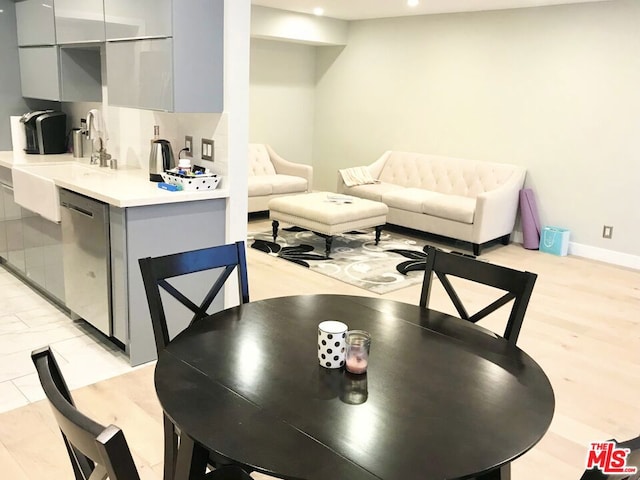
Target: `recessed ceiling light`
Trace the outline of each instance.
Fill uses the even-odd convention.
[[[419,5],[419,0],[407,0],[407,5],[410,7],[415,7]]]
[[[324,9],[321,7],[315,7],[313,10],[314,15],[321,16],[324,14]]]

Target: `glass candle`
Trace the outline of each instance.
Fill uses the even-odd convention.
[[[366,372],[368,367],[371,337],[368,332],[360,330],[353,330],[346,333],[346,370],[355,374],[361,374]]]

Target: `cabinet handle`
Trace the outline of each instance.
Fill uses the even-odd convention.
[[[93,212],[83,209],[82,208],[65,202],[61,202],[61,206],[62,206],[68,209],[73,212],[75,212],[87,217],[92,218],[94,217]]]

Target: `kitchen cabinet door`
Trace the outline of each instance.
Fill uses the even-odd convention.
[[[46,221],[36,213],[23,208],[22,211],[22,228],[24,252],[25,272],[26,277],[39,286],[45,288],[44,248],[43,247],[42,221]]]
[[[58,47],[52,46],[47,46],[43,47],[19,47],[20,74],[21,78],[22,95],[25,97],[60,101],[60,87],[59,72]]]
[[[173,111],[173,78],[172,39],[150,39],[133,41],[107,42],[106,46],[107,80],[110,104],[119,106],[154,110]]]
[[[51,295],[64,303],[65,299],[64,280],[63,254],[62,237],[62,225],[40,217],[40,232],[42,236],[43,259],[44,271],[44,289]]]
[[[54,45],[56,41],[54,22],[54,7],[53,0],[25,0],[15,3],[18,43],[19,46],[37,45]]]
[[[4,195],[2,190],[0,190],[0,258],[6,261],[8,257],[7,253],[8,251],[7,247],[6,224],[6,219],[4,211]],[[0,187],[2,187],[1,183]]]
[[[115,40],[157,37],[168,37],[172,36],[171,16],[172,0],[104,0],[106,40]]]
[[[0,183],[0,188],[2,192],[4,207],[4,221],[6,229],[7,245],[7,263],[21,273],[25,273],[24,239],[22,227],[22,208],[14,201],[13,188]]]
[[[57,44],[81,43],[90,42],[103,42],[105,38],[104,13],[103,4],[103,0],[55,0],[55,23]]]

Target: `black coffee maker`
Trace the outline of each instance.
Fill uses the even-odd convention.
[[[35,111],[24,114],[20,121],[25,125],[26,145],[25,152],[31,154],[59,154],[67,152],[67,142],[66,113],[52,110],[45,110],[43,111]]]

